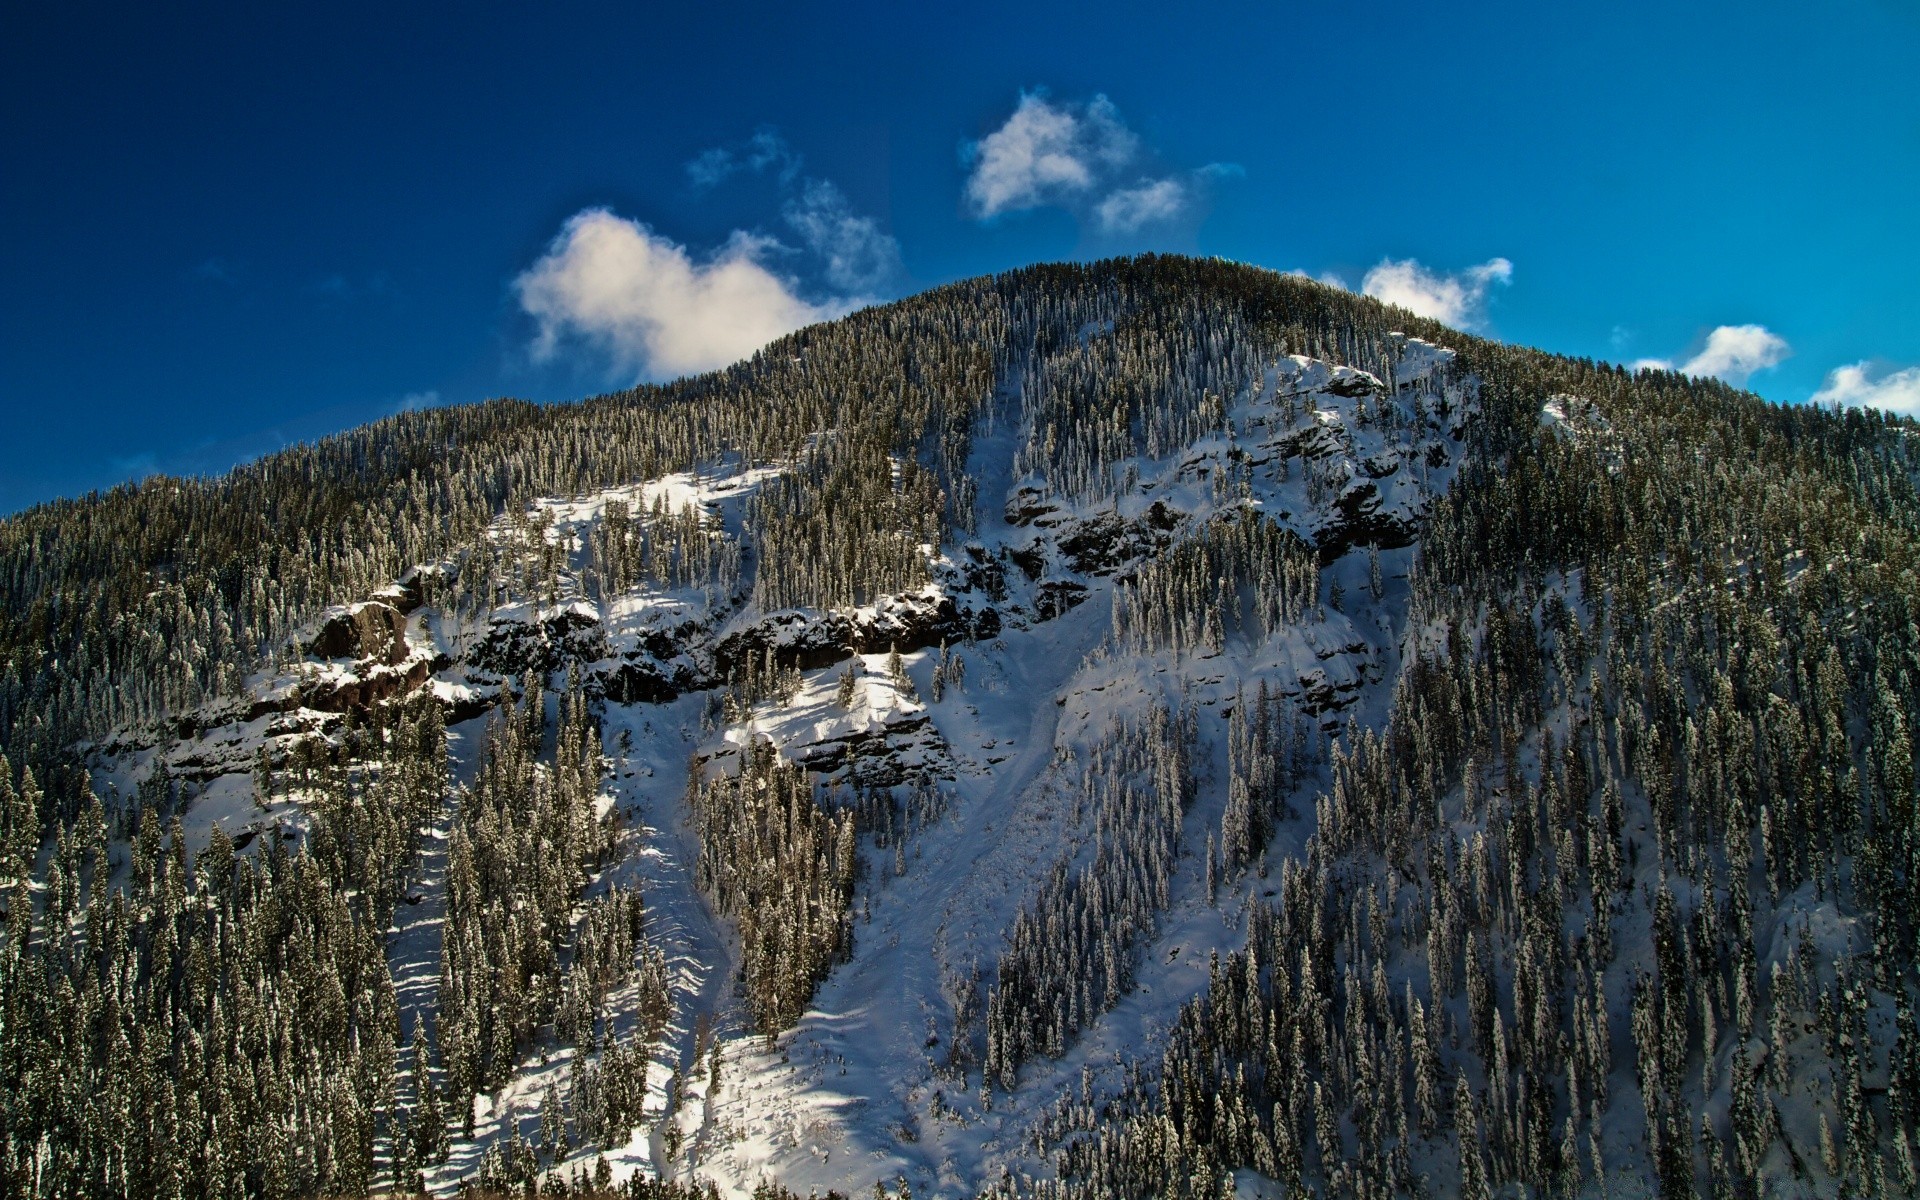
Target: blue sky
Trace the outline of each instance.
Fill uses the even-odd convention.
[[[1046,6],[548,5],[46,6],[6,0],[0,60],[0,512],[160,470],[200,472],[414,405],[513,395],[555,401],[710,364],[755,337],[852,304],[1028,262],[1153,248],[1211,254],[1320,275],[1422,306],[1506,340],[1628,362],[1653,359],[1736,378],[1772,398],[1920,403],[1920,73],[1920,7],[1909,0],[1838,0],[1820,5],[1643,3],[1453,6],[1391,3]]]

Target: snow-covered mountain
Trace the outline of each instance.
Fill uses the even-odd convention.
[[[482,527],[303,613],[214,694],[77,738],[73,800],[40,851],[33,892],[13,892],[6,988],[68,976],[100,948],[98,898],[123,888],[143,955],[166,912],[255,913],[203,865],[239,861],[240,893],[274,893],[309,860],[357,938],[359,983],[289,984],[346,1014],[337,1075],[358,1099],[291,1099],[328,1114],[318,1142],[285,1128],[286,1180],[188,1155],[170,1179],[233,1179],[239,1192],[565,1184],[586,1189],[1005,1194],[1670,1194],[1700,1188],[1911,1191],[1920,1052],[1912,1018],[1916,687],[1912,429],[1773,410],[1714,386],[1506,350],[1303,282],[1221,265],[1155,261],[991,281],[974,322],[998,343],[975,363],[908,302],[770,347],[720,402],[777,376],[794,414],[775,435],[707,434],[565,494],[515,484]],[[30,1152],[19,1130],[58,1143],[75,1117],[11,1117],[10,1171],[31,1190],[130,1189],[141,1168]],[[170,1068],[169,1105],[205,1086],[197,1049]],[[193,1046],[236,1037],[212,999]],[[582,443],[556,433],[535,444],[549,460]],[[211,981],[173,1003],[227,995]]]

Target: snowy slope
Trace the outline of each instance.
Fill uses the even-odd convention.
[[[1453,476],[1474,392],[1447,372],[1450,351],[1411,339],[1387,379],[1297,356],[1277,361],[1226,406],[1219,428],[1159,459],[1118,463],[1115,494],[1081,503],[1013,474],[1016,396],[1006,420],[975,438],[969,471],[980,484],[975,534],[958,545],[928,547],[929,585],[846,612],[760,612],[751,601],[751,563],[734,587],[606,589],[584,569],[611,501],[637,512],[690,513],[721,545],[741,543],[752,497],[780,468],[729,461],[591,496],[546,498],[495,523],[496,541],[551,546],[560,568],[534,595],[507,579],[489,610],[447,611],[415,575],[357,610],[316,615],[304,663],[253,682],[252,701],[193,714],[168,742],[128,733],[97,748],[97,784],[131,790],[162,761],[197,794],[185,823],[191,839],[303,827],[297,802],[261,812],[247,778],[261,754],[280,762],[301,739],[339,737],[345,709],[429,689],[447,708],[457,778],[472,778],[490,704],[528,671],[580,670],[599,694],[610,770],[601,797],[622,819],[622,858],[587,889],[638,885],[646,901],[648,937],[670,964],[674,1018],[654,1049],[646,1118],[629,1144],[605,1153],[613,1174],[711,1179],[736,1196],[768,1177],[797,1190],[860,1192],[905,1177],[919,1194],[968,1194],[1008,1171],[1046,1172],[1045,1131],[1067,1105],[1116,1089],[1127,1063],[1147,1061],[1177,1007],[1207,985],[1209,956],[1244,944],[1246,903],[1264,888],[1257,873],[1210,898],[1204,851],[1226,805],[1226,715],[1263,683],[1322,737],[1382,721],[1408,627],[1406,574],[1422,517]],[[1030,1060],[1011,1094],[948,1068],[957,980],[976,975],[988,989],[1015,920],[1057,863],[1076,869],[1093,854],[1094,816],[1075,800],[1089,753],[1156,706],[1195,714],[1197,793],[1180,829],[1178,870],[1126,997],[1069,1040],[1061,1057]],[[739,987],[738,937],[693,884],[697,845],[685,803],[689,772],[727,772],[757,738],[828,781],[889,790],[914,814],[892,838],[864,836],[852,955],[827,978],[799,1026],[772,1039],[752,1027]],[[1235,635],[1217,652],[1129,653],[1114,640],[1115,597],[1145,562],[1215,519],[1251,508],[1316,548],[1329,586],[1302,621],[1265,639]],[[533,1137],[542,1094],[567,1082],[570,1050],[532,1052],[512,1083],[479,1103],[473,1141],[458,1141],[428,1184],[450,1191],[505,1134]],[[433,1005],[445,854],[445,824],[435,828],[390,945],[406,1025]],[[801,667],[798,690],[726,718],[719,689],[743,661],[768,654]],[[1281,827],[1267,851],[1272,861],[1297,851],[1311,830],[1311,811]],[[942,654],[965,661],[964,682],[933,696]],[[841,708],[834,693],[851,660],[859,670],[854,704]],[[887,678],[888,649],[901,651],[910,688]],[[1571,429],[1577,419],[1563,407],[1542,415]]]

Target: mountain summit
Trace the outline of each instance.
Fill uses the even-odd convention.
[[[402,415],[205,480],[157,479],[0,521],[0,1176],[15,1195],[280,1196],[552,1189],[576,1195],[1264,1196],[1913,1194],[1920,1127],[1916,721],[1920,721],[1920,457],[1912,421],[1772,405],[1718,383],[1504,347],[1310,281],[1224,262],[1153,256],[972,279],[793,334],[723,372],[547,409],[510,401]]]

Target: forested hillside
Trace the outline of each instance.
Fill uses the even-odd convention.
[[[402,415],[205,480],[156,479],[0,521],[0,1190],[23,1195],[297,1196],[537,1187],[664,1197],[822,1192],[1115,1197],[1255,1195],[1900,1195],[1920,1192],[1920,783],[1920,427],[1871,413],[1776,406],[1718,383],[1500,346],[1303,279],[1218,261],[1152,256],[973,279],[796,333],[720,373],[554,407],[506,401]]]

